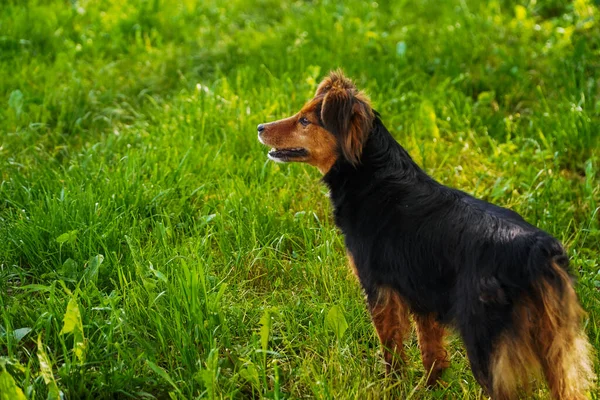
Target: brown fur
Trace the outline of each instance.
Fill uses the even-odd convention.
[[[377,303],[371,310],[372,318],[382,345],[383,343],[387,373],[392,369],[397,370],[399,365],[398,360],[404,360],[403,343],[409,333],[410,325],[408,308],[403,304],[401,298],[391,289],[385,288],[380,291]],[[414,314],[415,324],[424,367],[428,375],[427,382],[428,387],[434,385],[442,373],[449,365],[448,354],[445,348],[445,328],[437,322],[433,316],[423,317]],[[355,276],[359,278],[352,254],[347,253],[350,268]]]
[[[340,154],[354,165],[359,163],[361,153],[374,119],[374,115],[368,99],[362,92],[358,91],[352,82],[338,71],[330,74],[319,86],[314,98],[310,101],[294,116],[267,124],[263,124],[264,130],[260,136],[263,143],[278,149],[302,148],[307,150],[308,156],[292,158],[288,161],[304,162],[317,167],[321,173],[326,174],[337,159]],[[302,126],[299,122],[303,116],[311,122],[308,126]]]
[[[545,377],[553,398],[563,400],[587,399],[586,392],[591,387],[594,376],[590,357],[592,349],[581,326],[581,321],[584,313],[578,302],[569,277],[566,272],[557,265],[552,266],[560,280],[560,289],[546,281],[539,282],[533,295],[517,307],[514,315],[517,332],[502,337],[496,347],[492,361],[492,399],[517,399],[519,387],[529,392],[530,378],[542,372]]]
[[[383,347],[384,357],[386,364],[386,369],[388,373],[392,370],[398,370],[400,366],[405,359],[403,344],[410,331],[410,327],[409,310],[407,306],[396,292],[389,288],[381,288],[376,303],[370,307],[371,316],[377,332]]]
[[[262,136],[263,143],[276,148],[305,148],[308,152],[307,157],[296,158],[292,161],[304,162],[317,167],[323,175],[328,171],[337,159],[337,144],[335,138],[328,134],[324,128],[318,124],[320,117],[317,113],[317,108],[320,104],[320,101],[314,99],[309,102],[294,116],[267,124],[265,124],[265,130]],[[301,117],[305,117],[311,122],[308,126],[304,127],[298,122]]]
[[[358,91],[352,82],[338,71],[332,73],[320,83],[314,98],[307,103],[297,114],[287,118],[264,125],[264,131],[260,136],[263,143],[278,149],[302,148],[307,150],[308,156],[292,158],[288,161],[304,162],[317,167],[322,174],[326,174],[337,159],[340,154],[354,165],[359,163],[361,152],[372,126],[374,115],[369,100],[364,93]],[[307,118],[311,123],[307,126],[302,126],[299,122],[302,117]]]
[[[445,337],[446,333],[445,328],[436,321],[433,315],[425,316],[427,317],[415,315],[414,317],[419,345],[422,359],[426,374],[428,374],[427,385],[430,386],[434,385],[441,375],[444,370],[449,367],[449,363],[448,354],[445,348]]]
[[[359,163],[361,152],[373,122],[374,115],[368,99],[363,93],[358,91],[352,82],[343,76],[341,72],[337,71],[330,74],[319,86],[317,90],[317,96],[323,96],[321,117],[326,129],[331,132],[339,138],[340,149],[344,157],[354,165]]]

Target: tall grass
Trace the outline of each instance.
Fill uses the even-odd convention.
[[[331,219],[329,203],[317,171],[303,165],[277,165],[266,161],[265,150],[256,140],[255,125],[293,114],[313,93],[320,78],[330,69],[341,67],[367,92],[390,130],[424,168],[438,180],[517,211],[564,242],[579,280],[577,289],[588,316],[585,327],[595,348],[600,350],[600,274],[599,77],[600,11],[590,0],[535,2],[491,1],[312,2],[159,0],[61,1],[8,1],[0,9],[0,150],[0,389],[12,396],[66,398],[303,398],[482,398],[459,340],[451,337],[452,368],[443,376],[448,385],[430,391],[423,387],[424,378],[414,337],[407,344],[409,361],[402,376],[385,377],[378,344],[358,286],[347,267],[342,240]],[[542,386],[535,395],[548,396]]]

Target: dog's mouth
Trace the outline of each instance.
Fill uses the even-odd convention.
[[[271,160],[279,162],[285,162],[292,161],[295,159],[305,157],[308,155],[308,151],[303,148],[293,148],[281,149],[273,148],[269,151],[268,156]]]

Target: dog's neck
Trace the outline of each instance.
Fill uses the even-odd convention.
[[[322,179],[329,189],[329,195],[334,211],[334,220],[346,237],[346,245],[353,234],[362,235],[363,229],[360,224],[366,221],[376,221],[381,211],[389,206],[390,201],[407,206],[407,202],[415,201],[412,195],[415,191],[422,193],[435,190],[440,185],[426,174],[412,159],[406,151],[392,136],[377,116],[362,154],[360,163],[356,166],[339,156],[333,166]]]
[[[359,177],[368,178],[366,182],[374,182],[385,177],[392,178],[398,184],[414,185],[420,182],[434,182],[412,159],[406,150],[396,141],[383,124],[377,113],[371,131],[362,153],[359,165],[352,165],[341,156],[323,178],[323,179],[334,195],[337,190],[348,186],[349,182],[356,181],[365,182],[365,179],[355,179]]]

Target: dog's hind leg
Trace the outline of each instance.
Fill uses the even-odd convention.
[[[367,299],[372,319],[383,348],[384,357],[386,364],[386,370],[388,373],[392,370],[398,370],[404,359],[404,355],[403,344],[410,331],[410,326],[409,311],[408,307],[395,290],[388,287],[381,287],[376,292],[371,295],[367,294]]]
[[[592,385],[594,374],[590,354],[592,349],[582,328],[581,323],[584,312],[580,306],[569,277],[565,271],[554,263],[552,267],[555,274],[554,279],[542,281],[537,290],[540,300],[537,304],[536,314],[537,350],[539,359],[552,396],[556,399],[587,399],[586,393]]]
[[[489,386],[488,389],[493,400],[506,400],[519,398],[519,390],[522,389],[529,393],[530,378],[535,375],[539,375],[540,365],[537,359],[533,343],[530,335],[524,336],[517,332],[513,332],[511,328],[511,331],[505,332],[497,341],[494,347],[494,351],[491,358]],[[518,331],[522,331],[519,326]]]
[[[521,356],[535,361],[529,342],[522,342],[512,330],[511,318],[512,312],[510,306],[498,306],[479,304],[469,301],[471,308],[460,313],[462,318],[458,321],[458,327],[466,348],[472,372],[478,382],[493,400],[509,400],[518,399],[518,388],[524,373],[529,369],[527,361],[522,368]]]
[[[495,347],[491,363],[492,391],[493,399],[513,398],[519,387],[528,389],[529,379],[541,371],[546,379],[552,398],[559,400],[582,400],[587,398],[586,394],[591,387],[594,377],[592,363],[590,359],[591,347],[581,326],[582,312],[568,274],[561,268],[553,264],[553,273],[537,282],[531,294],[515,305],[512,328],[503,334]]]
[[[467,354],[474,377],[487,393],[491,394],[492,383],[490,367],[490,362],[492,355],[493,345],[487,333],[482,334],[477,332],[471,328],[467,327],[461,330],[461,335],[466,347]],[[496,398],[492,395],[493,400],[506,399],[513,399],[509,396]],[[474,327],[477,328],[476,324]]]
[[[448,354],[445,348],[445,328],[437,322],[432,314],[424,316],[414,314],[414,318],[416,325],[416,329],[422,360],[427,378],[427,385],[431,386],[435,384],[445,369],[448,368],[450,363],[448,358]]]

